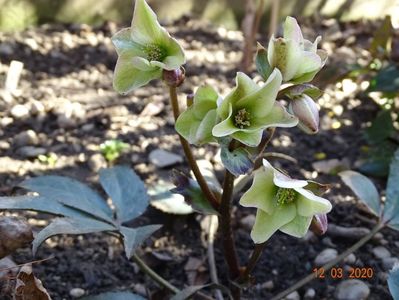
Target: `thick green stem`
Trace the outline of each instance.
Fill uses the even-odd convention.
[[[218,210],[219,206],[219,202],[212,191],[210,189],[197,164],[189,144],[183,137],[179,135],[180,142],[181,144],[187,160],[194,175],[201,189],[205,196],[210,202],[213,207]],[[170,97],[172,107],[175,120],[176,120],[180,114],[179,104],[177,97],[177,92],[175,87],[169,87]]]
[[[333,260],[319,268],[325,271],[327,271],[333,267],[342,260],[350,254],[354,252],[366,243],[379,231],[386,225],[384,224],[378,223],[371,231],[356,243],[342,253]],[[275,296],[270,300],[279,300],[283,298],[298,289],[311,281],[317,277],[317,273],[313,272],[296,283],[287,289]]]
[[[171,284],[160,276],[145,263],[137,254],[133,254],[132,258],[134,261],[140,268],[140,269],[155,281],[159,284],[167,289],[172,292],[176,294],[180,292],[180,290]]]

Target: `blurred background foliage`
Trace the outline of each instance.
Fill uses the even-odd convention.
[[[124,23],[129,23],[134,0],[5,0],[0,0],[0,31],[7,31],[20,30],[32,25],[47,23],[77,23],[98,24],[104,21],[109,20]],[[399,4],[397,0],[280,0],[280,17],[287,15],[303,16],[316,15],[334,17],[344,21],[365,18],[374,19],[389,14],[394,23],[399,23]],[[192,15],[215,23],[230,29],[238,29],[245,12],[244,0],[220,0],[216,1],[206,0],[149,0],[149,2],[162,20],[169,21],[180,18],[184,15]],[[268,20],[270,13],[271,1],[266,1],[264,18]],[[132,9],[127,9],[130,5]]]

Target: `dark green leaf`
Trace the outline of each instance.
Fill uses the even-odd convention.
[[[125,252],[128,259],[130,259],[134,253],[135,249],[150,236],[157,230],[163,226],[161,225],[147,225],[149,226],[144,226],[136,228],[130,228],[122,226],[120,230],[124,238],[124,242]]]
[[[102,186],[112,200],[115,206],[117,219],[122,223],[133,219],[141,215],[147,207],[149,203],[149,197],[143,182],[129,167],[117,166],[109,169],[104,169],[100,171],[100,181]]]
[[[107,223],[91,219],[85,218],[55,218],[49,225],[39,232],[32,243],[33,248],[32,250],[34,255],[35,255],[39,246],[47,239],[52,236],[60,234],[84,234],[96,232],[109,231],[113,231],[117,229],[115,227]]]
[[[250,155],[248,151],[241,147],[237,148],[231,152],[229,149],[229,144],[222,140],[221,143],[221,160],[226,169],[234,175],[237,176],[251,172],[249,171],[254,167],[254,162],[250,159]]]
[[[59,202],[40,196],[17,196],[15,197],[0,197],[0,210],[30,210],[48,213],[51,214],[70,217],[83,217],[85,214],[77,210],[64,205]]]
[[[70,178],[61,176],[42,176],[39,177],[28,179],[22,182],[20,186],[26,189],[39,193],[39,195],[52,200],[60,202],[66,205],[83,211],[106,221],[112,222],[112,211],[101,196],[87,186],[80,182]]]
[[[393,298],[393,300],[399,300],[399,268],[398,266],[394,266],[394,267],[390,272],[387,280],[388,282],[388,286],[391,294]]]
[[[399,93],[399,69],[398,67],[394,65],[390,65],[390,66],[380,70],[376,76],[371,80],[370,85],[367,91],[370,92],[374,91]]]
[[[386,221],[390,220],[390,223],[395,224],[399,224],[399,148],[395,153],[390,166],[390,170],[388,180],[386,191],[386,198],[384,210],[384,220]]]
[[[393,121],[391,115],[391,111],[389,110],[382,110],[373,121],[370,127],[366,129],[366,136],[369,142],[373,144],[377,144],[391,136],[391,135],[394,130]]]
[[[98,295],[81,298],[81,300],[146,300],[143,297],[133,293],[127,292],[106,292],[108,293],[103,293]]]
[[[380,197],[378,192],[373,182],[369,179],[360,173],[348,170],[349,171],[345,171],[338,173],[343,181],[356,195],[374,214],[378,216],[380,212]]]
[[[264,80],[266,81],[272,72],[273,71],[268,61],[266,49],[261,45],[258,42],[257,46],[257,50],[256,57],[255,61],[257,70]]]

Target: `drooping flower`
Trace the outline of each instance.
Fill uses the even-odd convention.
[[[216,123],[217,114],[216,113],[217,103],[219,96],[217,92],[210,86],[204,86],[199,88],[198,88],[194,96],[193,103],[189,108],[180,115],[176,121],[175,128],[178,133],[186,139],[189,143],[199,145],[211,142],[216,141],[212,134],[212,129]]]
[[[263,168],[256,171],[252,185],[248,191],[243,195],[240,201],[241,205],[247,207],[253,207],[257,208],[256,220],[251,233],[251,237],[255,243],[262,243],[266,241],[278,230],[290,235],[297,237],[303,237],[309,229],[313,216],[328,213],[332,207],[329,201],[312,193],[310,190],[306,189],[308,182],[304,180],[296,180],[291,178],[272,167],[268,161],[263,160]]]
[[[144,0],[136,0],[131,27],[123,29],[118,32],[112,37],[112,41],[116,49],[118,56],[118,60],[115,69],[113,83],[114,89],[120,93],[127,93],[144,85],[154,79],[158,79],[162,77],[162,70],[172,70],[179,69],[185,62],[185,57],[182,48],[175,39],[171,37],[167,31],[160,25],[155,14]]]
[[[317,45],[321,39],[321,36],[317,37],[313,43],[306,39],[304,39],[300,28],[295,18],[287,16],[284,25],[284,32],[283,37],[275,38],[274,35],[270,39],[268,47],[268,59],[270,66],[278,68],[282,72],[284,82],[302,83],[311,81],[319,70],[323,67],[327,59],[327,55],[325,51],[317,48]]]
[[[212,132],[215,137],[219,137],[230,136],[246,145],[253,147],[259,145],[262,137],[262,132],[269,127],[293,127],[298,123],[298,119],[287,112],[285,108],[276,100],[277,94],[281,84],[282,78],[280,71],[276,68],[270,75],[268,79],[263,86],[259,86],[244,73],[238,72],[236,78],[236,87],[227,95],[225,99],[218,104],[217,113],[221,121],[213,128]]]

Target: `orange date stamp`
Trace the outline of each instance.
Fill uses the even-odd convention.
[[[343,269],[345,268],[338,267],[334,267],[326,271],[324,268],[315,268],[312,270],[316,276],[316,278],[325,279],[325,278],[340,279],[369,279],[373,278],[374,274],[374,272],[373,268],[369,267],[361,267],[351,268],[348,270]]]

